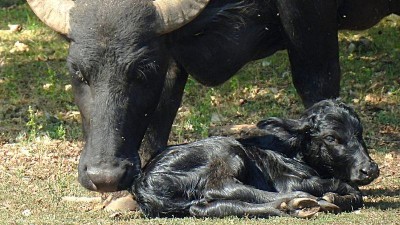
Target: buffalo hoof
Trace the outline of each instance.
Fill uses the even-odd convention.
[[[320,211],[325,212],[336,213],[334,214],[339,213],[341,212],[341,211],[340,207],[336,205],[325,200],[319,200],[318,203],[319,204],[321,209],[320,210]]]
[[[139,208],[137,202],[136,202],[131,194],[125,191],[120,191],[122,192],[116,192],[112,193],[106,198],[102,204],[105,211],[113,212],[114,211],[137,211]]]
[[[331,192],[327,192],[329,193],[325,193],[322,198],[324,200],[330,203],[333,203],[335,201],[335,197],[336,199],[339,195],[335,193]]]
[[[288,210],[290,215],[295,217],[302,218],[309,218],[311,217],[320,211],[320,206],[316,200],[309,198],[295,198],[288,202],[283,204],[287,204],[280,207],[287,207]]]

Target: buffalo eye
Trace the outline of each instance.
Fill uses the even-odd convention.
[[[146,67],[140,63],[133,63],[128,66],[128,72],[127,81],[130,83],[134,83],[139,84],[145,81],[146,81]]]
[[[73,75],[75,79],[76,79],[81,82],[86,84],[87,86],[88,84],[88,82],[82,74],[80,70],[76,70],[78,71],[75,71]]]
[[[329,135],[324,137],[325,142],[333,144],[333,143],[337,143],[338,141],[336,137],[332,135]]]

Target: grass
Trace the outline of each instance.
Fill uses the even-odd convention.
[[[344,32],[340,34],[341,59],[343,76],[341,95],[344,101],[354,106],[362,118],[365,129],[365,137],[373,158],[380,164],[381,176],[371,184],[362,188],[365,193],[365,207],[359,211],[337,215],[324,215],[308,220],[290,218],[250,219],[227,218],[223,219],[144,219],[137,213],[114,214],[98,210],[98,205],[91,203],[70,203],[62,201],[63,196],[100,196],[82,188],[77,181],[77,165],[80,151],[83,145],[78,108],[74,105],[65,63],[68,46],[58,35],[48,29],[36,18],[24,3],[10,8],[0,8],[0,83],[0,180],[0,224],[205,224],[366,224],[397,224],[400,211],[400,153],[400,63],[400,18],[389,17],[372,29],[362,32]],[[188,82],[183,104],[178,113],[171,136],[171,144],[192,141],[208,136],[210,127],[231,124],[254,123],[263,118],[273,116],[296,117],[304,110],[291,82],[289,65],[286,52],[278,52],[274,56],[251,63],[228,82],[218,88],[207,88],[192,80]],[[24,29],[19,33],[8,32],[8,24],[21,24]],[[29,47],[29,51],[11,51],[18,40]]]

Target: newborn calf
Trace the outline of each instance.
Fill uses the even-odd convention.
[[[306,217],[315,213],[315,208],[320,207],[324,210],[333,210],[337,206],[343,210],[351,210],[362,206],[362,195],[355,184],[367,184],[378,176],[378,167],[369,157],[362,139],[362,127],[356,114],[350,108],[339,102],[327,99],[311,107],[299,120],[285,120],[274,118],[261,122],[257,125],[271,135],[239,140],[222,137],[210,138],[189,144],[174,146],[168,148],[149,163],[132,189],[143,212],[149,217],[166,216],[186,216],[211,217],[238,216],[261,217],[289,215]],[[311,209],[308,213],[304,208]]]
[[[353,109],[347,106],[342,102],[334,100],[324,100],[316,104],[307,110],[300,119],[296,120],[287,119],[271,118],[261,121],[257,124],[258,128],[263,129],[268,135],[238,140],[245,146],[252,146],[279,152],[286,156],[303,162],[317,171],[320,177],[325,178],[336,178],[346,182],[354,183],[358,185],[365,185],[371,183],[379,174],[379,170],[377,165],[369,156],[366,145],[362,137],[363,129],[359,118]]]

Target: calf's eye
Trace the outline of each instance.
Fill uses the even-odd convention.
[[[330,135],[327,136],[323,139],[327,142],[332,143],[337,142],[337,140],[334,136]]]

